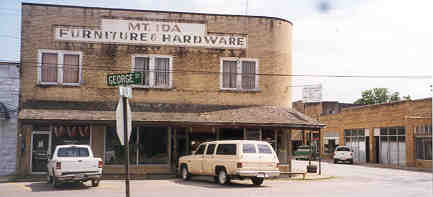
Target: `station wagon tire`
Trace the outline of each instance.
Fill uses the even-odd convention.
[[[53,187],[56,188],[60,185],[59,184],[55,176],[52,176],[51,181]]]
[[[254,185],[258,186],[262,184],[264,180],[264,178],[252,177],[254,178],[251,178],[252,181]]]
[[[186,181],[190,179],[190,175],[186,166],[184,165],[182,165],[181,170],[181,176],[182,180]]]
[[[91,182],[92,187],[97,187],[99,184],[100,180],[98,179],[92,179]]]
[[[230,179],[227,174],[225,170],[226,169],[222,169],[218,171],[217,178],[217,182],[222,185],[228,184],[230,181]]]
[[[336,159],[334,159],[334,164],[338,163],[338,160]]]
[[[351,164],[353,164],[353,159],[350,159],[349,162]]]
[[[48,172],[47,175],[47,183],[50,184],[51,184],[52,178],[49,174]]]

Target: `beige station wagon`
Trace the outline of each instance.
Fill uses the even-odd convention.
[[[215,141],[203,143],[199,146],[193,155],[184,156],[179,159],[179,171],[183,180],[187,180],[193,175],[197,175],[214,176],[216,183],[225,184],[229,183],[231,179],[238,179],[242,180],[247,178],[252,180],[253,184],[257,185],[261,185],[265,178],[277,177],[280,175],[279,166],[279,161],[274,150],[270,144],[262,141],[240,140],[226,140],[222,141]]]

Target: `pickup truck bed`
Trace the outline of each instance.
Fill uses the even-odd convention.
[[[49,183],[56,187],[62,182],[85,182],[90,180],[92,182],[92,186],[98,186],[102,175],[102,167],[103,163],[100,158],[94,158],[91,150],[89,146],[83,145],[62,145],[56,147],[52,157],[49,161],[47,165],[48,170],[48,174],[47,178]]]

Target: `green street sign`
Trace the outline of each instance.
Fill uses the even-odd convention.
[[[128,85],[135,84],[142,84],[142,73],[140,72],[133,72],[131,73],[112,74],[111,74],[107,76],[107,85],[110,86]]]

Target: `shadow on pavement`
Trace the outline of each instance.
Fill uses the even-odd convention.
[[[238,188],[266,188],[270,186],[263,185],[259,186],[253,185],[251,181],[245,181],[247,180],[241,181],[235,180],[226,185],[221,185],[214,182],[213,177],[208,177],[204,178],[200,177],[193,177],[193,178],[187,181],[185,181],[181,179],[175,179],[171,180],[173,183],[190,186],[202,187],[216,189]],[[266,179],[265,182],[266,184]]]
[[[64,191],[79,190],[86,190],[91,188],[91,187],[85,184],[80,182],[78,183],[63,183],[54,188],[53,185],[49,184],[45,182],[34,182],[24,186],[28,188],[33,192],[38,192],[57,191],[61,191],[66,190]]]

